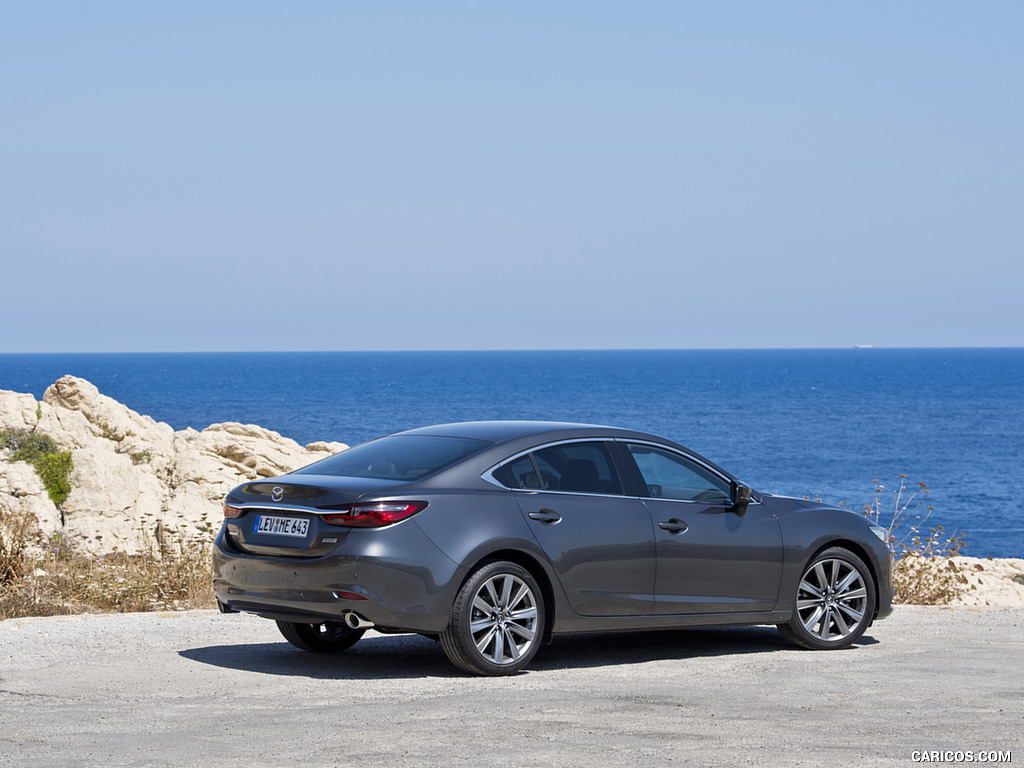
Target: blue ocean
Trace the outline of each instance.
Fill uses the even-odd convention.
[[[670,437],[722,465],[759,490],[786,495],[813,496],[859,509],[874,498],[874,480],[885,486],[881,496],[889,509],[902,474],[914,490],[923,482],[929,489],[922,508],[935,507],[924,529],[937,525],[966,534],[965,555],[1024,558],[1024,518],[1016,491],[1024,487],[1024,349],[850,349],[840,350],[353,352],[283,353],[67,354],[0,355],[0,388],[42,396],[47,386],[66,373],[88,379],[106,394],[177,429],[225,421],[256,423],[299,441],[334,440],[354,444],[392,431],[435,423],[483,419],[536,419],[576,421],[629,427]]]

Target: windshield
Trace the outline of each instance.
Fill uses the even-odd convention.
[[[371,478],[400,481],[415,481],[488,447],[491,443],[476,439],[422,435],[397,435],[382,438],[360,445],[298,470],[295,474],[312,474]]]

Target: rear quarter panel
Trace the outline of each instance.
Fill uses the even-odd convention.
[[[571,614],[567,599],[551,566],[532,533],[512,493],[498,489],[454,491],[430,499],[428,508],[412,519],[435,546],[457,565],[457,572],[445,592],[450,605],[464,582],[482,561],[496,557],[515,561],[532,571],[544,590],[548,605],[549,618]]]

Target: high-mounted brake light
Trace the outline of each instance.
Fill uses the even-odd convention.
[[[354,527],[380,527],[392,524],[410,517],[428,506],[426,502],[414,501],[412,502],[382,502],[351,505],[345,511],[321,515],[325,522],[335,525]]]

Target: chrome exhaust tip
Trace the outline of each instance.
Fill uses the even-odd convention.
[[[374,623],[365,619],[355,612],[351,611],[344,615],[344,620],[347,626],[353,629],[366,629],[374,627]]]

